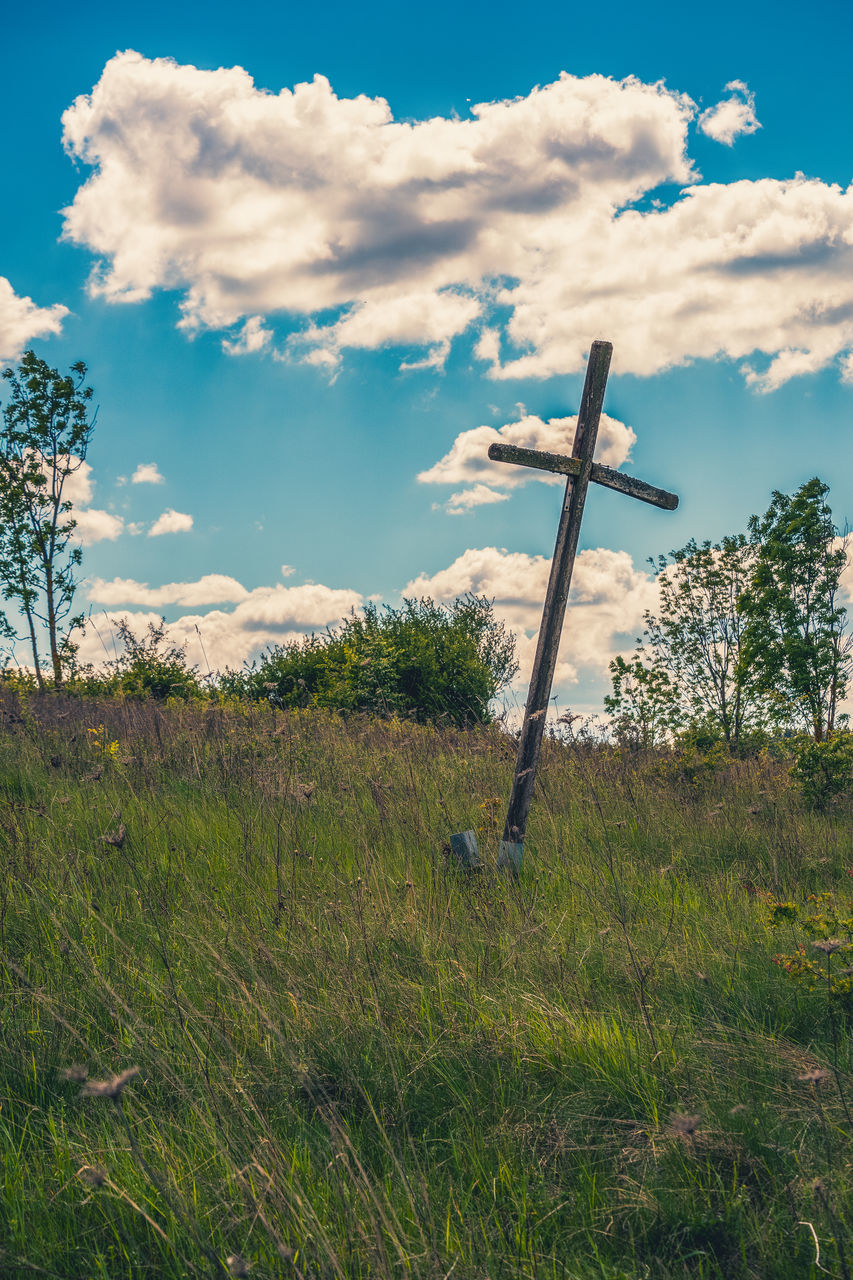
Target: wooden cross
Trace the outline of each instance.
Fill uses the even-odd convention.
[[[678,506],[678,496],[594,462],[593,458],[612,352],[612,343],[595,340],[591,347],[571,457],[495,443],[488,450],[491,460],[514,463],[568,476],[519,744],[513,786],[497,863],[519,872],[529,812],[588,485],[591,481],[670,511]],[[475,832],[467,831],[451,836],[451,847],[463,866],[471,868],[480,866]]]

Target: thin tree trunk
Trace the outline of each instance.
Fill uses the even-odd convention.
[[[53,458],[52,483],[53,491],[52,516],[48,543],[45,545],[43,538],[39,538],[41,555],[44,569],[48,632],[51,658],[54,676],[54,685],[58,690],[62,685],[62,667],[57,641],[57,624],[55,600],[53,568],[56,534],[61,494],[56,492],[56,454]]]
[[[29,605],[26,601],[26,588],[22,573],[21,578],[25,615],[27,620],[33,654],[36,677],[39,691],[44,693],[46,688],[38,654],[37,640],[33,616]]]
[[[61,688],[63,679],[62,672],[61,660],[57,644],[56,630],[57,626],[54,603],[54,596],[52,575],[48,571],[46,592],[47,600],[47,618],[51,658],[54,675],[54,684],[57,689]]]

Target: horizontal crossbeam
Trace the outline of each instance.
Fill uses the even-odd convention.
[[[593,462],[589,478],[594,482],[665,510],[676,510],[679,500],[677,495],[600,464]],[[510,463],[569,476],[578,476],[581,468],[581,460],[577,458],[505,444],[494,443],[489,447],[488,455],[491,460]]]

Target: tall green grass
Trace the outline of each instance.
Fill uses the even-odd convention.
[[[741,761],[703,775],[663,758],[633,759],[582,743],[548,741],[519,882],[496,873],[493,862],[514,760],[513,743],[497,729],[465,733],[311,713],[76,701],[55,696],[0,711],[0,981],[0,1275],[120,1278],[206,1276],[505,1278],[811,1277],[851,1275],[851,1051],[844,1011],[787,977],[772,957],[799,941],[770,931],[768,903],[830,889],[846,895],[853,856],[850,813],[808,814],[779,761]],[[444,849],[449,832],[476,826],[487,870],[466,878]]]

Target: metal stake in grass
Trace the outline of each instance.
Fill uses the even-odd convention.
[[[498,865],[519,872],[528,817],[588,485],[591,481],[667,510],[674,510],[678,504],[678,496],[594,462],[593,458],[612,352],[612,343],[596,340],[591,347],[571,457],[500,444],[489,447],[489,458],[562,474],[568,477],[518,750],[513,786],[502,840],[499,847]],[[451,845],[465,867],[479,862],[475,832],[467,831],[451,838]]]

